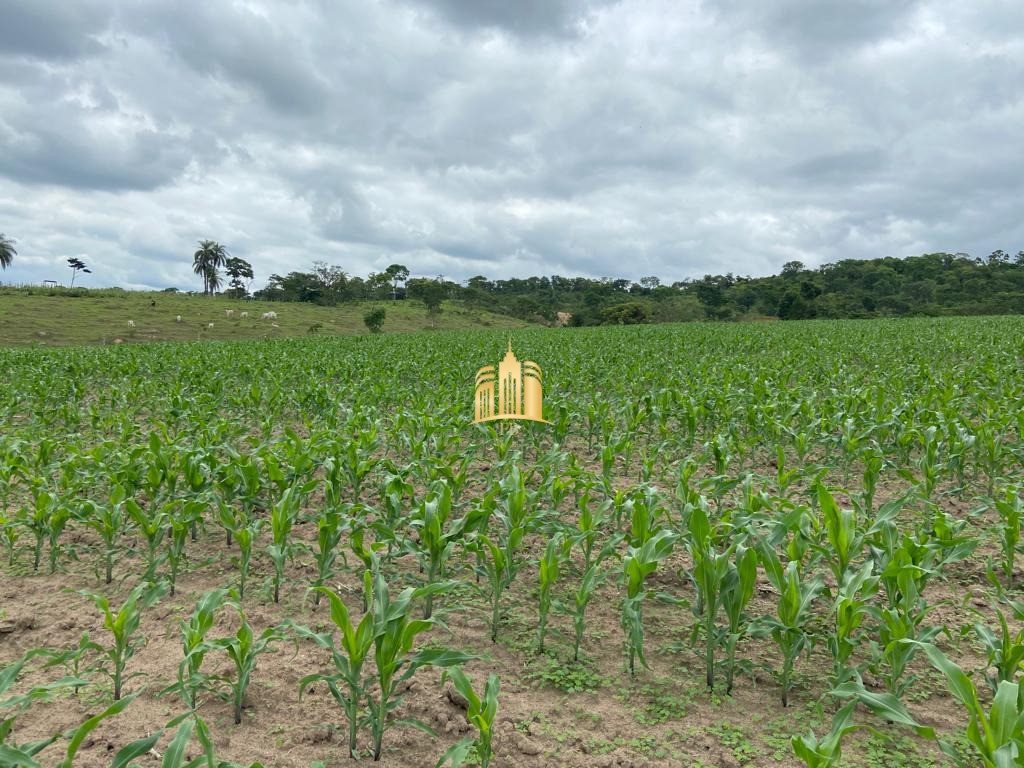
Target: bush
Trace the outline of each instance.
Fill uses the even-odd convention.
[[[638,302],[628,302],[604,308],[600,312],[602,324],[641,324],[649,321],[647,306]]]
[[[382,326],[386,316],[386,311],[382,308],[376,308],[363,316],[364,323],[371,333],[377,333],[381,332]]]

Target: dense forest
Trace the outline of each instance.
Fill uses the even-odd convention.
[[[754,278],[724,274],[665,284],[655,276],[641,278],[638,282],[622,279],[546,276],[497,280],[475,275],[463,284],[442,280],[408,279],[409,271],[401,265],[393,265],[384,272],[364,278],[349,276],[342,268],[317,262],[312,272],[292,272],[285,276],[272,275],[267,287],[255,293],[255,298],[276,301],[305,301],[328,304],[360,299],[422,299],[432,304],[440,296],[528,320],[555,321],[559,313],[570,313],[572,325],[770,318],[790,319],[895,317],[917,315],[1024,314],[1024,250],[1012,257],[999,249],[983,259],[963,254],[936,253],[906,258],[849,259],[811,269],[796,261],[786,263],[778,275]]]

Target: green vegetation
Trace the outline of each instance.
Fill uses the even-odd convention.
[[[505,352],[504,331],[298,338],[257,342],[51,349],[0,348],[0,366],[9,373],[0,396],[0,518],[4,583],[42,585],[49,570],[103,592],[82,591],[100,610],[104,633],[64,635],[67,647],[40,649],[25,662],[0,644],[0,746],[52,766],[63,736],[44,724],[83,722],[64,709],[142,700],[152,705],[149,680],[186,714],[136,707],[145,722],[109,750],[127,768],[157,733],[168,765],[212,761],[213,736],[229,735],[240,751],[257,720],[285,746],[289,726],[261,721],[283,695],[331,697],[349,755],[386,761],[392,731],[408,726],[440,734],[416,743],[416,760],[485,764],[518,751],[549,764],[586,761],[570,750],[617,751],[690,764],[765,762],[834,767],[852,742],[871,745],[869,764],[886,766],[900,749],[922,766],[942,751],[962,763],[1000,768],[1019,763],[1024,747],[1024,614],[1016,574],[1024,461],[1024,379],[1020,375],[1024,318],[999,318],[517,330],[513,349],[544,367],[545,416],[555,423],[472,424],[474,372]],[[601,700],[617,710],[606,732],[582,733],[522,711],[543,700],[552,712],[573,712]],[[141,643],[161,624],[173,654],[160,678],[146,665]],[[958,722],[941,731],[926,726],[942,680],[959,704]],[[306,655],[301,665],[274,649],[290,641]],[[498,675],[509,723],[497,722]],[[71,673],[51,686],[47,670],[58,664]],[[52,598],[35,588],[31,610]],[[25,738],[26,713],[42,726]],[[5,633],[24,631],[3,616]]]
[[[0,345],[44,345],[113,344],[118,338],[125,344],[161,341],[234,340],[281,338],[306,335],[310,326],[320,323],[322,335],[351,335],[368,333],[363,319],[368,304],[361,301],[330,307],[304,303],[286,304],[158,292],[134,292],[117,289],[0,288]],[[433,327],[444,330],[491,328],[508,329],[523,327],[523,322],[481,309],[450,302],[442,315],[430,318],[421,302],[400,301],[388,307],[381,332],[418,331]],[[278,313],[275,320],[261,320],[262,313],[272,311]]]

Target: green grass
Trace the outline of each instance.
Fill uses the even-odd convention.
[[[105,290],[88,293],[0,288],[0,346],[29,345],[55,346],[89,344],[134,343],[161,341],[239,340],[310,335],[313,331],[322,335],[368,334],[362,317],[373,308],[382,307],[387,311],[382,333],[431,329],[431,322],[422,303],[416,300],[351,302],[331,308],[303,303],[274,303],[160,293]],[[454,302],[446,302],[434,325],[440,330],[479,328],[503,329],[524,327],[528,324],[513,318],[468,308]],[[262,313],[276,311],[277,320],[261,320]],[[234,310],[234,317],[224,315],[228,309]],[[239,317],[241,311],[248,311],[248,318]],[[133,320],[136,328],[129,327],[128,320]]]

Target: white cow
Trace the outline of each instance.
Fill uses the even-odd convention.
[[[135,326],[135,321],[133,320],[128,320],[128,325],[130,328],[134,328]]]
[[[232,309],[229,309],[225,310],[225,315],[228,317],[232,317],[234,314],[234,310]]]
[[[244,318],[242,319],[248,318],[248,313],[247,311],[244,311],[240,312],[240,318]]]
[[[209,322],[207,325],[207,328],[211,328],[211,330],[214,326],[214,324],[213,322]]]
[[[175,322],[180,324],[182,321],[182,317],[181,315],[177,315],[175,321]]]
[[[264,312],[261,317],[265,320],[276,320],[278,316],[276,312],[272,311]]]

